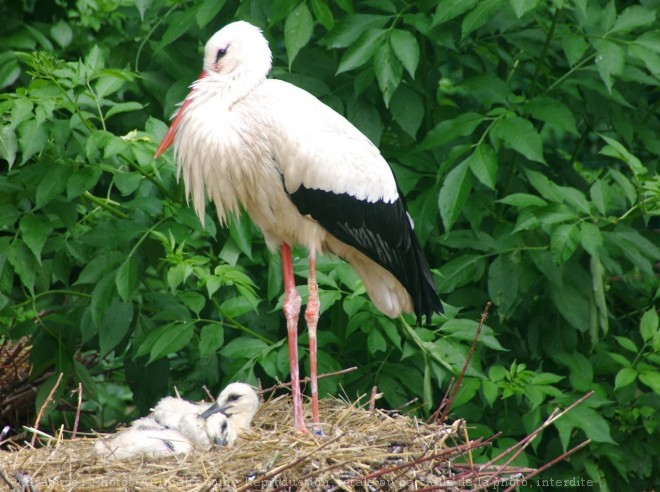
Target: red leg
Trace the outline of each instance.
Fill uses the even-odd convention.
[[[302,432],[306,431],[303,419],[302,399],[300,389],[297,339],[298,323],[298,319],[301,306],[301,299],[296,289],[293,270],[290,245],[282,242],[281,249],[281,256],[284,286],[285,291],[284,308],[283,308],[287,324],[291,378],[293,407],[293,418],[296,429]]]
[[[320,303],[318,293],[318,287],[316,279],[315,264],[315,256],[313,252],[310,252],[309,265],[308,290],[308,299],[305,314],[309,336],[310,356],[310,370],[312,401],[313,427],[313,432],[317,434],[321,433],[319,425],[318,393],[317,380],[317,327],[319,316]]]

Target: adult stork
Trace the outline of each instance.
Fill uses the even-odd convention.
[[[287,82],[267,78],[272,62],[272,53],[260,29],[240,20],[226,26],[211,37],[205,47],[203,70],[183,102],[156,153],[157,158],[173,143],[179,176],[183,175],[187,197],[192,200],[196,213],[204,222],[206,195],[216,204],[219,221],[224,224],[232,213],[239,215],[241,205],[262,232],[270,250],[280,248],[285,292],[284,311],[287,325],[291,374],[294,424],[301,431],[305,430],[299,384],[297,344],[297,327],[301,301],[295,285],[290,245],[304,245],[309,253],[308,298],[305,316],[309,332],[309,348],[313,422],[316,431],[319,423],[316,374],[317,330],[319,301],[315,270],[316,253],[328,251],[346,260],[358,272],[373,303],[388,316],[397,317],[403,312],[416,313],[418,323],[442,309],[431,275],[391,169],[376,147],[346,119],[305,91]]]

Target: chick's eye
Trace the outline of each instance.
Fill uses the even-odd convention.
[[[240,397],[240,395],[232,394],[233,395],[229,395],[227,399],[228,402],[232,402],[238,400]]]
[[[227,48],[222,48],[218,49],[216,56],[216,64],[227,52]]]

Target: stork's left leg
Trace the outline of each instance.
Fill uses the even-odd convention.
[[[300,390],[298,358],[297,340],[298,320],[301,303],[301,299],[296,289],[292,263],[291,250],[288,244],[282,242],[281,249],[281,254],[283,277],[285,292],[284,306],[283,307],[287,324],[289,356],[291,377],[294,425],[298,431],[305,432],[306,430],[303,419],[303,415],[302,400]]]
[[[319,420],[318,395],[317,376],[317,327],[319,316],[320,303],[319,299],[315,268],[315,255],[312,250],[309,259],[308,294],[308,299],[305,314],[308,329],[309,339],[310,372],[311,384],[312,402],[313,432],[320,435]]]

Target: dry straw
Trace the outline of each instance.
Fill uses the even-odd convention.
[[[512,466],[513,461],[541,431],[591,395],[586,395],[564,410],[553,412],[540,427],[491,461],[475,464],[472,459],[497,436],[486,439],[469,439],[469,428],[463,420],[445,423],[446,417],[468,362],[429,422],[372,408],[377,394],[375,389],[362,407],[359,401],[351,404],[337,399],[325,399],[320,402],[324,437],[317,438],[311,433],[302,435],[293,429],[290,396],[282,396],[265,401],[254,419],[252,430],[241,436],[233,447],[164,458],[140,458],[118,461],[93,455],[93,445],[100,435],[72,435],[62,430],[53,437],[35,427],[26,429],[34,434],[31,442],[1,441],[0,462],[0,490],[19,491],[153,490],[196,491],[220,490],[243,491],[251,490],[398,491],[414,490],[477,491],[498,486],[498,490],[513,490],[548,467],[588,444],[588,440],[536,470]],[[265,390],[263,394],[272,395],[273,391]]]

